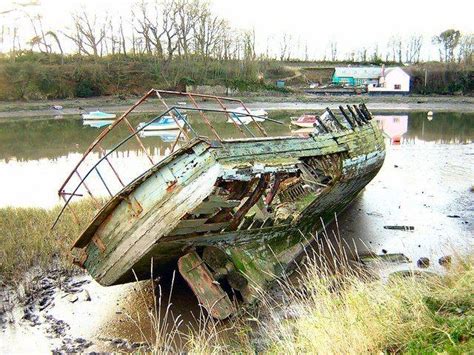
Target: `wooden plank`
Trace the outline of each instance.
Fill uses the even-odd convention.
[[[206,265],[196,252],[191,252],[178,259],[178,268],[180,273],[189,285],[200,302],[210,314],[213,317],[219,319],[225,319],[235,312],[235,308],[228,296],[213,277]]]
[[[240,200],[218,200],[214,201],[208,200],[210,201],[205,201],[190,213],[193,214],[197,215],[202,214],[212,214],[218,212],[220,209],[225,208],[231,208],[239,206],[241,202]]]
[[[168,234],[170,235],[181,235],[198,233],[207,232],[219,231],[228,226],[231,223],[228,221],[224,222],[214,223],[203,224],[198,226],[179,228],[174,229],[173,231]]]
[[[207,218],[199,218],[197,219],[193,219],[181,220],[176,227],[176,229],[183,228],[191,228],[199,226],[204,224],[207,220]]]

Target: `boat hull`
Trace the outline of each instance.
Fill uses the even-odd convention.
[[[280,275],[302,250],[308,241],[304,236],[319,229],[347,206],[377,173],[382,166],[385,154],[383,137],[375,122],[370,122],[363,126],[338,132],[306,137],[279,137],[223,141],[220,145],[203,139],[195,140],[166,158],[126,187],[102,209],[76,242],[74,246],[82,251],[82,264],[99,283],[107,286],[150,277],[150,269],[156,275],[176,266],[177,260],[192,250],[201,253],[210,247],[218,248],[234,266],[235,272],[245,278],[247,287],[240,290],[245,300],[250,301],[255,295],[251,287],[261,286],[271,279]]]

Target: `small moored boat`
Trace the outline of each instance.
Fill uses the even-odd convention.
[[[239,125],[244,124],[246,125],[252,122],[263,122],[268,117],[268,113],[263,109],[249,110],[242,107],[238,107],[240,108],[233,109],[230,116],[227,121],[229,124],[234,122]]]
[[[90,111],[92,112],[82,114],[82,118],[85,120],[108,120],[116,118],[116,114],[104,113],[106,112],[98,111]]]
[[[184,126],[185,124],[186,115],[183,115],[184,119],[180,117],[173,118],[172,116],[164,116],[155,122],[148,123],[144,122],[140,123],[137,127],[137,130],[148,131],[146,132],[155,131],[162,131],[177,130]]]
[[[309,114],[304,114],[299,117],[292,117],[291,120],[291,124],[298,127],[305,128],[310,128],[314,126],[316,122],[318,116]]]

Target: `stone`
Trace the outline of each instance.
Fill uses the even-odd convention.
[[[417,262],[417,266],[421,268],[426,268],[430,266],[430,262],[429,258],[425,257],[421,257]]]
[[[450,266],[452,261],[452,257],[449,255],[448,255],[441,257],[438,261],[439,265],[446,267],[448,267]]]
[[[88,291],[87,290],[83,290],[80,295],[81,295],[81,300],[86,301],[91,301],[91,297]]]
[[[67,299],[69,302],[73,303],[77,301],[78,300],[78,296],[74,294],[72,294],[68,296]]]

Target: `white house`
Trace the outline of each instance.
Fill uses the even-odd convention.
[[[388,93],[396,93],[405,94],[409,93],[410,89],[410,77],[404,70],[399,67],[394,67],[392,68],[382,69],[379,79],[378,84],[369,84],[367,88],[369,93],[374,93],[372,94],[381,93],[379,94]]]

